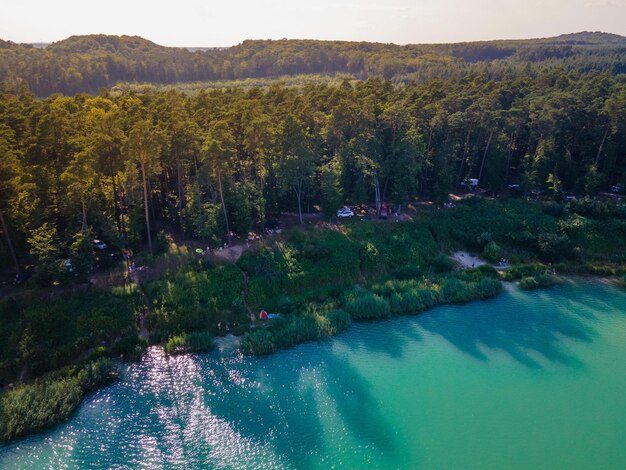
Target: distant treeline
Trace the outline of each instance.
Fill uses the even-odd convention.
[[[57,92],[72,95],[80,92],[97,93],[101,87],[111,87],[120,82],[167,84],[180,82],[234,80],[301,74],[350,74],[360,79],[380,77],[398,82],[415,81],[419,82],[433,78],[459,78],[474,74],[484,74],[493,79],[534,74],[543,69],[556,67],[584,72],[597,71],[612,73],[626,73],[626,37],[603,33],[579,33],[544,39],[499,41],[430,45],[400,45],[376,43],[306,40],[248,40],[237,46],[222,49],[194,50],[159,46],[139,37],[98,35],[74,36],[42,48],[0,40],[0,82],[24,80],[38,97]]]

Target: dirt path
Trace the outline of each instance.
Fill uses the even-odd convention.
[[[144,306],[139,316],[139,337],[143,340],[148,341],[149,337],[149,332],[146,325],[146,318],[152,314],[152,312],[149,298],[146,294],[141,282],[139,272],[135,271],[130,273],[130,278],[137,286],[142,296]]]
[[[487,264],[486,262],[478,257],[473,255],[468,252],[464,251],[458,251],[452,254],[452,259],[455,261],[463,268],[472,268],[481,266]]]
[[[238,244],[236,245],[232,245],[228,247],[221,249],[212,251],[212,255],[216,258],[225,260],[233,263],[237,261],[241,256],[249,247],[244,244]]]

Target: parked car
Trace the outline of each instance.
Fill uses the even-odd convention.
[[[74,267],[70,259],[67,259],[63,260],[62,264],[68,272],[73,273],[74,271]]]
[[[614,193],[618,194],[622,193],[624,188],[622,184],[616,184],[611,187],[611,192]]]
[[[351,208],[347,207],[344,206],[344,207],[338,210],[336,214],[338,218],[349,218],[355,216],[354,212]]]
[[[97,249],[102,251],[106,249],[107,248],[107,244],[102,241],[98,239],[94,239],[96,240],[93,240],[93,245],[94,249]]]

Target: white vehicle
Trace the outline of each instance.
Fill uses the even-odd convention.
[[[336,214],[338,218],[347,218],[355,216],[353,210],[347,207],[342,207],[344,208],[339,209]]]
[[[68,272],[72,273],[74,270],[74,268],[72,264],[70,259],[65,259],[67,260],[63,260],[63,265],[66,269]]]
[[[103,242],[103,241],[96,239],[94,240],[93,241],[93,247],[96,249],[101,250],[105,250],[107,247],[106,243]]]

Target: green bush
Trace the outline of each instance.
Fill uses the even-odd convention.
[[[504,271],[502,275],[504,280],[508,281],[519,280],[526,277],[532,277],[545,274],[547,272],[547,268],[545,265],[538,263],[532,263],[534,264],[515,265]]]
[[[180,334],[176,335],[171,335],[166,342],[163,347],[165,352],[169,354],[178,354],[186,352],[186,339],[184,334]]]
[[[496,279],[489,277],[481,279],[474,285],[472,289],[474,294],[474,298],[480,298],[482,299],[492,297],[501,292],[502,288],[502,285],[500,281]]]
[[[485,278],[499,279],[499,274],[497,270],[491,265],[485,264],[477,268],[465,269],[460,270],[455,272],[453,276],[460,280],[467,282],[477,282],[482,279]]]
[[[163,346],[165,352],[172,355],[193,352],[201,352],[210,350],[213,346],[213,338],[212,334],[206,331],[197,331],[195,332],[178,334],[170,336]]]
[[[240,348],[245,355],[266,355],[281,349],[285,349],[306,341],[325,339],[349,328],[351,321],[350,315],[342,310],[335,310],[326,314],[310,313],[299,315],[286,315],[274,320],[265,328],[259,328],[248,332],[243,336]]]
[[[82,353],[98,346],[119,336],[126,336],[136,332],[136,319],[135,314],[141,307],[143,303],[139,293],[132,289],[97,290],[93,289],[77,295],[61,296],[52,301],[46,302],[36,301],[25,307],[19,328],[13,333],[19,338],[17,348],[21,364],[27,368],[30,374],[37,376],[49,371],[60,368],[71,362]]]
[[[575,255],[574,247],[569,238],[566,234],[544,233],[539,236],[539,254],[542,260],[552,262],[570,259],[576,256]]]
[[[154,304],[153,328],[156,333],[157,339],[167,338],[182,331],[190,331],[206,329],[217,325],[223,318],[240,322],[245,320],[245,312],[241,294],[243,287],[243,275],[240,269],[235,265],[220,265],[208,270],[184,269],[168,278],[149,283],[146,287],[147,294]]]
[[[519,285],[521,289],[528,290],[534,289],[539,287],[539,284],[535,277],[531,276],[527,277],[523,277],[520,281]]]
[[[528,290],[539,288],[552,286],[557,283],[557,279],[553,276],[549,274],[540,274],[533,276],[523,277],[520,281],[519,285],[521,289]]]
[[[199,352],[208,351],[212,349],[213,345],[213,336],[210,332],[206,331],[195,331],[197,332],[186,333],[186,343],[189,351],[194,352]]]
[[[117,368],[114,362],[107,358],[102,358],[95,361],[90,362],[84,365],[77,374],[78,382],[84,394],[87,393],[114,382],[118,377]]]
[[[406,265],[395,269],[393,272],[393,276],[398,279],[401,280],[414,279],[420,277],[423,273],[422,269],[418,266],[414,265]]]
[[[154,249],[155,254],[164,253],[168,251],[170,244],[169,236],[162,230],[157,233],[155,238]]]
[[[467,270],[462,274],[452,277],[447,278],[443,282],[440,293],[440,301],[444,303],[463,303],[471,300],[489,298],[499,293],[502,289],[502,285],[498,279],[487,269],[484,270],[487,274],[480,276],[481,270]],[[458,277],[464,277],[468,280],[463,280]]]
[[[81,402],[83,394],[78,379],[75,377],[51,381],[42,381],[29,385],[21,385],[0,395],[0,439],[5,441],[18,438],[34,432],[38,432],[47,429],[68,418]]]
[[[454,268],[455,264],[453,260],[444,254],[442,253],[432,259],[430,263],[435,273],[445,273],[450,272]]]
[[[385,299],[363,288],[356,288],[345,298],[344,309],[355,319],[371,319],[387,317],[391,315],[391,310],[389,302]]]
[[[445,280],[441,288],[440,295],[441,301],[447,303],[460,303],[469,301],[472,297],[472,294],[468,284],[454,277],[452,277]]]
[[[488,243],[485,247],[483,251],[483,255],[485,259],[493,263],[498,262],[502,258],[503,254],[503,250],[499,245],[492,241]]]
[[[0,394],[0,440],[7,441],[45,430],[63,421],[67,420],[80,404],[84,395],[97,388],[110,383],[117,378],[117,371],[114,363],[108,359],[101,359],[88,363],[78,369],[70,369],[66,376],[60,374],[55,378],[41,379],[31,384],[23,384]]]
[[[140,359],[143,352],[147,347],[147,341],[140,339],[138,335],[135,333],[124,337],[112,344],[111,351],[114,356],[123,356],[123,359],[127,361],[136,361]]]
[[[394,293],[390,299],[390,304],[391,312],[395,314],[411,314],[418,313],[434,306],[439,302],[437,291],[427,288],[422,289],[417,289],[399,293]]]

